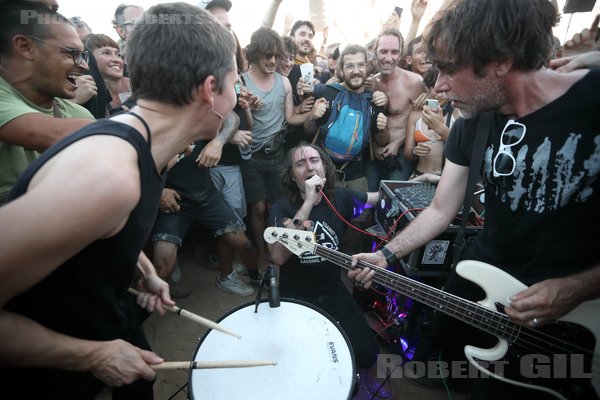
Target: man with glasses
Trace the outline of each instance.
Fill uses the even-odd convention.
[[[337,121],[330,121],[330,116],[334,107],[339,109],[340,105],[334,102],[342,97],[345,92],[349,93],[350,99],[364,99],[369,102],[369,126],[365,127],[367,138],[372,135],[372,141],[368,139],[358,159],[343,161],[334,158],[333,163],[336,173],[336,186],[365,191],[369,191],[365,171],[366,160],[370,157],[370,142],[382,142],[385,128],[387,123],[387,117],[383,114],[387,99],[383,92],[372,93],[364,88],[367,71],[367,53],[364,47],[357,45],[347,45],[338,59],[342,77],[342,84],[326,85],[316,85],[314,95],[316,99],[325,100],[328,106],[324,115],[317,121],[308,121],[304,125],[307,134],[313,136],[317,134],[313,142],[318,145],[325,148],[324,141],[330,125]],[[362,248],[366,250],[369,246],[368,240],[362,240],[359,234],[351,229],[346,235],[345,248]],[[372,214],[369,209],[365,211],[351,222],[362,228],[366,228],[372,224]],[[348,147],[353,139],[353,132],[347,131]]]
[[[132,74],[140,80],[136,86],[137,104],[131,111],[100,120],[79,130],[45,151],[21,176],[10,194],[10,202],[0,209],[0,305],[0,360],[4,385],[20,399],[94,399],[106,388],[111,388],[111,399],[153,399],[154,366],[164,361],[152,352],[144,334],[142,322],[149,312],[165,313],[164,305],[173,306],[167,284],[157,276],[154,267],[142,250],[151,231],[168,167],[189,143],[214,137],[224,118],[234,107],[236,100],[234,85],[237,79],[233,37],[207,13],[191,5],[180,2],[157,5],[148,10],[148,22],[164,15],[181,20],[183,16],[190,16],[187,23],[175,24],[140,23],[129,39],[129,57]],[[128,293],[130,286],[142,290],[137,298]],[[154,61],[164,59],[169,71]],[[60,46],[75,48],[75,43],[65,42]],[[38,32],[31,32],[35,36],[50,40]],[[0,7],[2,18],[6,15],[4,5]],[[169,36],[173,41],[160,41]]]
[[[8,2],[2,4],[0,47],[0,56],[2,60],[0,71],[0,205],[19,176],[25,169],[41,152],[60,139],[79,128],[92,122],[94,117],[84,108],[64,99],[74,98],[77,88],[77,80],[88,68],[86,61],[88,56],[75,30],[68,20],[45,7],[31,2]],[[56,23],[46,24],[39,24],[35,18],[25,23],[21,23],[21,14],[32,11],[55,18]]]
[[[446,160],[443,174],[430,207],[423,212],[380,251],[352,257],[384,267],[424,245],[446,230],[463,204],[470,168],[480,173],[485,189],[485,228],[465,249],[461,259],[483,261],[503,270],[529,287],[507,295],[496,306],[518,324],[523,335],[551,328],[557,329],[553,337],[560,335],[566,327],[554,323],[587,301],[600,297],[600,257],[597,251],[597,236],[582,227],[589,222],[593,231],[600,220],[600,114],[600,69],[584,69],[560,73],[545,68],[553,46],[552,29],[557,20],[556,9],[546,0],[459,0],[456,5],[435,18],[425,39],[429,58],[441,70],[434,90],[441,92],[459,108],[464,118],[455,122],[445,148]],[[496,344],[497,338],[435,313],[434,336],[444,359],[457,360],[465,343],[487,348]],[[539,390],[527,389],[495,379],[476,379],[472,399],[555,398]],[[520,357],[549,351],[548,376],[533,381],[535,385],[563,393],[564,398],[574,398],[572,380],[561,379],[553,356],[562,351],[547,344],[525,352]],[[596,353],[574,337],[573,342],[590,363],[594,381],[582,380],[576,398],[597,399],[599,386]],[[445,290],[471,300],[481,300],[485,295],[479,287],[453,273],[447,280]],[[582,314],[581,324],[598,320],[597,303],[588,303],[582,307],[595,307],[590,315]],[[475,138],[482,139],[483,158],[471,162]],[[365,283],[374,275],[373,270],[348,274]],[[505,281],[488,282],[489,287],[504,287]],[[483,281],[491,274],[479,267]],[[479,121],[489,116],[491,120],[478,128]],[[564,354],[570,360],[575,351]],[[521,369],[521,375],[533,372]]]
[[[125,62],[127,40],[133,29],[136,21],[140,19],[143,14],[144,10],[142,7],[135,5],[131,5],[121,4],[116,8],[112,24],[120,39],[118,43],[120,48],[120,52]]]

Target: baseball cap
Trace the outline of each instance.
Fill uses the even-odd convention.
[[[198,2],[197,6],[203,9],[209,9],[213,7],[220,7],[224,9],[225,9],[228,13],[232,6],[232,5],[231,1],[227,0],[202,0]]]

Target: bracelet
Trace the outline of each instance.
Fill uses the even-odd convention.
[[[399,261],[395,254],[386,247],[385,246],[380,249],[380,250],[386,259],[388,266],[395,264]]]

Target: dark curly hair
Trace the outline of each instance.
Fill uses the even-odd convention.
[[[553,46],[553,38],[552,29],[558,21],[557,11],[549,0],[455,0],[445,11],[440,13],[430,25],[424,39],[429,59],[445,73],[450,73],[469,65],[478,76],[483,76],[485,67],[489,62],[511,60],[514,69],[525,71],[537,70],[544,66]]]

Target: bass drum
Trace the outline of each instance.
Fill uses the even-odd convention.
[[[214,330],[208,331],[200,340],[194,355],[194,361],[231,361],[236,360],[275,361],[278,365],[243,368],[200,369],[191,371],[189,382],[189,396],[191,400],[222,399],[227,400],[248,398],[265,400],[350,399],[353,394],[356,378],[354,358],[350,343],[346,335],[332,318],[323,311],[307,303],[292,299],[281,299],[279,308],[270,308],[268,304],[262,301],[256,314],[254,302],[243,305],[233,310],[217,321],[223,326],[243,337],[239,339]]]

